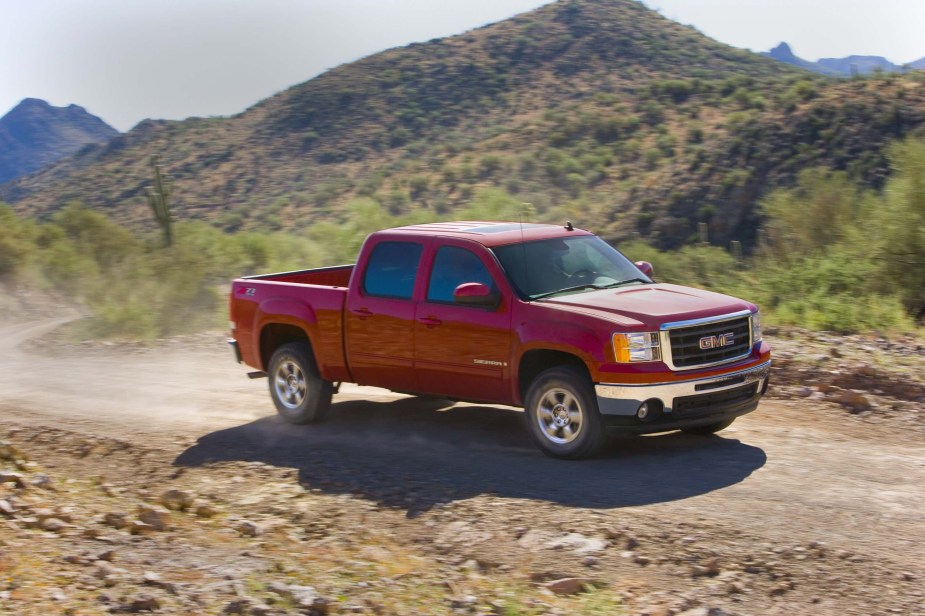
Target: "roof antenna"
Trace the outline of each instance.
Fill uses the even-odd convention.
[[[573,231],[574,229],[573,225],[571,221],[567,221],[565,227],[566,230],[569,231]]]

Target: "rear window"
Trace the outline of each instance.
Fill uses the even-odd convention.
[[[363,280],[363,290],[365,294],[383,297],[402,299],[412,299],[422,248],[421,244],[410,242],[382,242],[375,247],[370,257]]]

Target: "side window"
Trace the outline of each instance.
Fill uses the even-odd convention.
[[[435,258],[427,291],[427,301],[453,303],[453,292],[460,284],[472,282],[482,283],[491,287],[493,283],[490,274],[479,258],[469,250],[462,248],[450,246],[444,246],[439,249]]]
[[[370,295],[403,299],[411,299],[413,291],[423,245],[410,242],[382,242],[375,247],[369,259],[363,280],[363,292]]]

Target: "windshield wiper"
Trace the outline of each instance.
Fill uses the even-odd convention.
[[[607,287],[592,284],[584,284],[565,288],[532,296],[530,298],[534,300],[546,298],[555,295],[571,292],[575,292],[588,289],[602,289]]]
[[[613,288],[625,285],[631,283],[636,282],[644,284],[648,284],[652,281],[646,279],[638,278],[632,278],[617,282],[616,282],[601,286],[598,288]]]
[[[617,282],[609,283],[604,285],[590,284],[577,285],[572,287],[568,287],[558,290],[531,296],[531,300],[538,300],[565,293],[575,292],[589,289],[600,290],[613,288],[635,282],[647,284],[651,281],[640,278],[633,278]]]

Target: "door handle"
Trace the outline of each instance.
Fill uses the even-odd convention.
[[[358,308],[351,311],[356,315],[362,320],[364,320],[374,315],[372,312],[366,308]]]
[[[418,320],[429,328],[441,325],[442,321],[434,317],[425,317]]]

